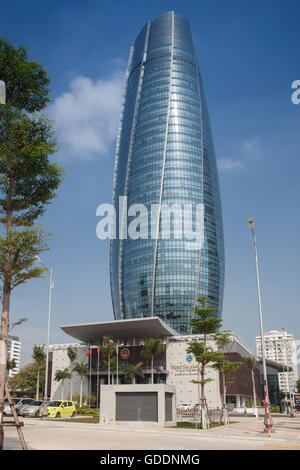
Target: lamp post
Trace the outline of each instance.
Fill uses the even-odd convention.
[[[265,412],[265,422],[264,420],[265,428],[265,432],[268,432],[269,438],[270,436],[271,420],[269,406],[269,399],[267,377],[266,361],[265,352],[265,348],[263,328],[262,309],[261,302],[260,285],[258,265],[257,247],[256,242],[256,237],[254,231],[254,220],[251,216],[248,220],[248,225],[251,231],[253,239],[255,256],[256,272],[257,283],[258,299],[259,316],[260,326],[261,339],[262,351],[263,373],[264,379],[264,390]]]
[[[46,418],[48,414],[48,409],[47,405],[48,401],[48,368],[49,350],[50,328],[51,307],[52,295],[52,290],[54,285],[52,269],[51,267],[50,269],[42,263],[41,259],[37,256],[33,257],[41,264],[46,268],[49,273],[49,291],[48,314],[48,326],[47,333],[46,356],[46,360],[45,383],[43,405],[42,418]]]

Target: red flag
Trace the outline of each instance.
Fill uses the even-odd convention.
[[[85,355],[86,355],[87,358],[91,353],[92,351],[90,348]]]

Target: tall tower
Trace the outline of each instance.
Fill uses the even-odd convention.
[[[129,209],[133,204],[144,204],[151,214],[151,204],[158,208],[154,217],[155,227],[159,229],[156,235],[134,239],[124,236],[124,228],[121,223],[115,239],[111,241],[110,256],[111,290],[115,319],[159,316],[181,334],[190,333],[189,323],[199,296],[208,296],[220,317],[222,309],[224,278],[224,247],[222,217],[217,168],[203,86],[188,20],[181,15],[167,12],[144,26],[130,51],[116,148],[113,188],[113,200],[117,221],[123,220],[124,212],[120,208],[120,196]],[[175,233],[168,239],[164,236],[162,224],[162,207],[167,206],[171,208],[174,204],[181,207],[191,204],[193,208],[197,205],[204,207],[204,242],[202,248],[188,249],[184,235],[179,239]],[[197,231],[196,211],[192,210],[188,216],[185,212],[184,222],[188,220]],[[179,219],[171,219],[175,227]],[[124,224],[130,223],[130,216]]]

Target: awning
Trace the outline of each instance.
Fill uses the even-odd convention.
[[[158,317],[149,317],[144,318],[121,320],[116,320],[108,322],[78,324],[61,326],[61,329],[67,334],[85,343],[96,344],[102,340],[103,336],[110,336],[113,340],[139,339],[152,337],[157,338],[164,338],[172,336],[178,336],[178,333]]]

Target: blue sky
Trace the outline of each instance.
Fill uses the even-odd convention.
[[[255,217],[259,255],[263,310],[265,331],[284,327],[300,340],[299,311],[299,265],[299,140],[300,106],[291,103],[291,83],[300,78],[299,45],[299,23],[300,5],[298,1],[264,0],[159,1],[145,2],[135,1],[53,0],[49,2],[15,0],[1,5],[0,34],[10,38],[14,45],[22,44],[28,46],[31,59],[38,59],[47,70],[51,79],[51,103],[47,112],[55,119],[60,149],[55,158],[67,171],[66,180],[42,221],[46,229],[54,234],[49,240],[51,250],[43,255],[44,264],[53,267],[55,281],[50,339],[52,343],[67,342],[71,339],[59,329],[64,324],[112,320],[113,316],[110,297],[108,243],[96,238],[96,206],[111,201],[115,138],[123,80],[130,46],[145,23],[166,11],[171,10],[189,17],[203,77],[219,168],[225,235],[226,267],[223,327],[235,331],[253,350],[259,330],[255,270],[252,241],[247,224],[248,216]],[[29,362],[33,344],[46,343],[48,293],[48,279],[32,281],[14,291],[11,318],[28,317],[27,322],[11,331],[23,341],[23,364]]]

